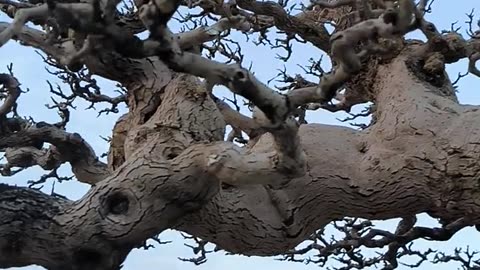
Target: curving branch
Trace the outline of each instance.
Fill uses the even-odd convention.
[[[281,94],[261,83],[251,72],[237,64],[229,65],[210,60],[188,50],[188,42],[197,45],[219,37],[228,28],[254,27],[248,17],[227,17],[210,26],[175,36],[167,26],[181,1],[151,1],[139,5],[141,18],[151,36],[144,41],[128,36],[120,38],[92,27],[78,29],[89,39],[98,34],[103,47],[86,49],[120,53],[128,66],[134,58],[156,57],[144,60],[152,71],[160,68],[158,57],[172,70],[204,78],[210,84],[219,84],[244,97],[254,106],[253,119],[243,116],[216,99],[216,108],[209,98],[210,91],[188,86],[189,80],[177,75],[181,90],[163,88],[170,77],[152,76],[152,80],[130,79],[137,84],[128,90],[129,113],[115,137],[120,161],[111,174],[79,134],[63,131],[65,119],[58,126],[41,123],[26,127],[14,119],[6,119],[15,131],[0,132],[0,148],[5,150],[9,164],[3,167],[26,167],[35,164],[54,170],[62,162],[70,162],[79,181],[95,184],[84,197],[74,202],[22,188],[0,185],[0,215],[3,219],[0,228],[0,267],[21,266],[35,263],[54,270],[118,269],[132,248],[143,245],[146,239],[170,228],[179,229],[201,238],[201,244],[211,240],[227,251],[249,255],[270,255],[283,254],[310,236],[316,243],[311,248],[321,250],[326,255],[346,251],[347,257],[339,259],[349,267],[372,266],[383,260],[393,267],[401,254],[416,254],[407,244],[416,239],[445,240],[464,227],[480,223],[480,210],[478,205],[479,111],[475,108],[459,105],[452,100],[436,94],[428,83],[413,79],[407,68],[413,45],[408,47],[391,62],[382,64],[374,76],[378,83],[375,92],[378,120],[365,132],[324,125],[298,125],[293,117],[299,106],[320,101],[318,88],[338,90],[361,66],[335,73],[347,64],[340,52],[354,53],[357,60],[371,53],[368,42],[376,42],[370,35],[394,38],[412,29],[410,24],[417,12],[410,8],[385,12],[381,17],[358,24],[332,36],[332,50],[337,66],[333,73],[322,77],[319,87],[304,80],[293,86],[294,90]],[[239,8],[271,17],[277,27],[308,38],[327,48],[321,24],[307,23],[298,16],[292,16],[278,3],[237,0]],[[341,229],[348,237],[328,245],[311,233],[345,216],[373,219],[403,218],[394,233],[369,228],[369,223],[349,224]],[[222,140],[224,121],[207,122],[220,114],[238,130],[253,134],[257,131],[266,132],[244,148]],[[436,42],[446,42],[446,37],[429,39],[427,53],[444,54],[444,63],[469,56],[467,52],[449,54],[456,49],[436,50]],[[440,228],[416,227],[414,214],[425,213],[445,221],[455,221]],[[386,255],[367,262],[353,249],[363,247],[388,247]],[[76,90],[87,97],[112,102],[120,101],[94,92]],[[323,107],[331,110],[351,108],[352,99],[345,97],[336,107]],[[205,130],[197,131],[194,117],[207,121]],[[368,41],[360,53],[354,50],[353,43]],[[43,142],[53,144],[50,149],[42,149]],[[448,91],[448,82],[436,90]],[[151,107],[144,113],[142,101]],[[83,21],[72,16],[70,23]],[[350,36],[351,45],[341,38]],[[427,255],[419,254],[419,264]],[[78,17],[78,9],[69,9]],[[175,149],[164,146],[173,142]],[[210,134],[214,128],[220,136]],[[125,41],[135,41],[127,47]]]
[[[25,8],[20,9],[16,11],[15,16],[13,22],[6,27],[0,34],[0,47],[7,43],[11,39],[15,36],[21,33],[24,25],[29,21],[33,19],[41,20],[46,21],[48,17],[48,8],[46,4],[43,5]]]
[[[468,68],[470,73],[479,77],[480,77],[480,71],[476,66],[477,61],[480,60],[480,52],[475,52],[477,53],[473,53],[469,58],[469,63]]]
[[[0,84],[4,87],[0,89],[0,93],[4,91],[1,90],[5,90],[6,94],[3,103],[0,107],[0,121],[5,118],[8,113],[10,113],[16,102],[21,93],[20,84],[16,78],[11,75],[2,73],[0,76]]]
[[[236,157],[235,152],[229,152],[226,148],[223,155],[216,155],[209,157],[209,164],[216,167],[215,175],[224,182],[236,185],[244,183],[278,183],[283,184],[292,178],[303,175],[305,171],[305,160],[297,133],[298,127],[295,121],[290,116],[291,107],[287,97],[276,92],[260,82],[248,71],[235,64],[231,65],[222,64],[195,54],[182,51],[177,41],[166,25],[167,21],[180,5],[180,1],[173,0],[162,6],[155,6],[151,2],[141,6],[140,17],[150,31],[150,38],[164,46],[156,54],[174,71],[186,73],[204,78],[212,85],[219,84],[226,86],[234,93],[245,97],[263,112],[268,120],[261,123],[274,137],[276,152],[271,156],[267,156],[262,159],[256,156]],[[262,176],[254,179],[254,173]],[[254,159],[257,165],[251,166]]]
[[[179,6],[180,1],[168,1],[159,6],[150,2],[139,7],[140,18],[149,29],[151,34],[145,45],[154,44],[150,52],[157,54],[174,70],[188,73],[205,78],[210,82],[227,86],[235,93],[246,97],[264,112],[270,122],[267,127],[274,136],[277,143],[277,153],[275,157],[280,161],[273,163],[275,170],[282,173],[286,172],[287,178],[303,173],[304,166],[302,165],[304,161],[296,133],[297,127],[288,119],[291,108],[288,102],[288,98],[275,92],[258,81],[252,74],[236,65],[226,65],[215,62],[194,54],[182,51],[177,41],[165,25]],[[22,26],[27,20],[35,17],[44,16],[45,8],[40,9],[27,9],[23,12],[17,13],[15,21],[10,28],[1,33],[8,37],[19,30],[17,26]],[[81,18],[88,21],[93,12],[88,4],[57,4],[55,8],[61,11],[66,9],[76,15],[69,19],[75,21],[75,17],[83,14],[87,18]],[[225,163],[223,161],[212,159],[212,163],[219,164]],[[223,22],[215,26],[230,26]],[[225,178],[229,175],[223,175],[221,179]],[[271,163],[264,166],[272,167]],[[90,27],[85,25],[84,30]],[[246,167],[243,171],[249,171]],[[265,169],[261,166],[260,171]],[[272,160],[272,157],[267,160]]]
[[[326,52],[330,51],[329,37],[330,37],[323,23],[305,19],[302,17],[306,14],[301,13],[295,16],[288,14],[286,10],[278,3],[271,1],[239,0],[236,0],[236,4],[242,9],[250,11],[257,15],[263,15],[271,17],[273,19],[275,27],[284,32],[297,34],[304,40],[309,42],[320,49]]]
[[[251,28],[250,24],[246,21],[245,17],[241,16],[236,16],[228,18],[222,18],[217,22],[213,25],[209,26],[200,27],[190,31],[176,34],[180,48],[185,49],[190,47],[199,46],[205,43],[213,40],[219,37],[221,33],[227,30],[234,29],[238,29],[245,32]]]
[[[399,11],[385,13],[379,18],[365,21],[332,36],[332,57],[338,64],[333,73],[323,76],[318,87],[319,91],[310,98],[313,102],[327,102],[334,96],[336,91],[353,75],[361,69],[360,59],[372,51],[377,51],[371,47],[379,47],[372,45],[359,53],[354,53],[351,44],[355,44],[360,41],[371,40],[371,35],[382,37],[400,36],[414,29],[410,27],[413,9],[411,0],[403,0]],[[211,40],[217,36],[224,30],[231,28],[239,28],[246,30],[251,28],[242,16],[222,18],[218,23],[204,29],[196,30],[175,36],[179,41],[166,43],[155,38],[155,35],[164,34],[173,38],[173,34],[166,30],[155,29],[148,40],[133,42],[126,48],[122,45],[133,37],[113,38],[114,46],[123,56],[135,58],[142,58],[162,54],[169,54],[169,50],[183,50],[187,43],[189,47]],[[287,14],[283,7],[269,2],[261,3],[249,1],[238,1],[238,5],[243,8],[248,8],[257,13],[274,12],[275,14],[269,14],[277,18],[287,16],[289,21],[295,22],[298,18]],[[213,62],[206,62],[200,56],[196,58],[185,52],[182,57],[169,62],[184,61],[183,66],[192,69],[187,71],[180,67],[175,70],[203,77],[207,76],[212,81],[219,83],[222,79],[213,74],[207,75],[199,70],[192,70],[196,66],[203,66],[207,64],[213,67]],[[139,6],[140,17],[147,27],[153,27],[152,13],[159,12],[163,22],[168,21],[170,10],[164,11],[156,11],[155,5],[148,3]],[[69,60],[78,60],[92,49],[90,40],[88,36],[82,49],[68,56]],[[86,12],[92,13],[91,6],[76,6],[72,5],[64,7],[78,16]],[[322,106],[330,110],[348,110],[354,102],[343,102],[344,105],[331,108]],[[16,16],[19,22],[24,22],[28,13],[23,12]],[[284,118],[292,108],[287,108],[279,118]],[[401,18],[394,24],[389,24],[394,16]],[[192,66],[184,64],[189,61],[193,61],[199,63]],[[177,48],[164,48],[165,43],[168,46],[173,45]],[[173,7],[179,7],[178,1]],[[66,64],[76,61],[64,61]],[[89,27],[91,32],[96,27]],[[57,9],[61,9],[62,5],[58,5]],[[168,14],[167,18],[160,14]],[[8,29],[1,33],[8,33]],[[88,31],[88,27],[82,30]],[[106,30],[104,34],[109,34]]]
[[[243,162],[237,158],[231,158],[219,164],[220,168],[225,168],[218,172],[219,178],[237,185],[243,181],[247,182],[258,181],[266,183],[279,182],[283,183],[292,177],[302,175],[304,171],[304,159],[297,133],[298,128],[295,121],[289,117],[291,108],[287,97],[279,94],[258,81],[252,74],[237,65],[227,65],[203,58],[198,55],[185,52],[181,53],[170,53],[159,56],[174,70],[187,73],[205,78],[212,83],[225,85],[233,92],[246,98],[262,110],[268,120],[261,123],[263,127],[272,133],[275,139],[277,155],[267,158],[254,157],[253,160],[266,160],[267,164],[252,169],[250,157]],[[272,158],[279,160],[270,165]],[[265,170],[273,165],[274,170]],[[254,177],[255,172],[263,177]],[[261,180],[265,178],[272,179],[267,181]],[[216,157],[213,163],[217,163]],[[226,168],[236,168],[231,170]]]
[[[36,29],[26,26],[21,26],[20,30],[11,38],[13,38],[18,41],[23,45],[32,47],[40,50],[47,54],[52,56],[57,59],[63,58],[67,52],[60,47],[56,46],[50,44],[46,41],[47,37],[46,33]],[[11,23],[0,22],[0,33],[2,33],[13,27]]]
[[[227,124],[231,125],[235,132],[231,134],[233,135],[237,131],[237,137],[239,132],[245,132],[250,139],[256,138],[264,133],[262,126],[257,122],[250,118],[231,108],[227,103],[215,97],[214,100],[217,106],[224,118]],[[232,137],[229,141],[233,141]]]
[[[320,81],[319,90],[320,99],[323,103],[327,103],[335,96],[338,89],[350,78],[362,69],[361,59],[371,51],[380,46],[375,45],[378,38],[389,38],[400,37],[413,30],[412,23],[416,8],[412,0],[401,0],[397,10],[386,10],[379,18],[367,20],[356,24],[342,31],[333,34],[330,40],[332,44],[331,53],[332,58],[336,65],[333,72],[322,77]],[[354,44],[370,42],[365,49],[357,53]]]
[[[40,165],[48,169],[54,168],[54,164],[68,162],[71,164],[73,173],[80,182],[95,184],[101,181],[110,175],[106,165],[98,159],[93,150],[77,133],[69,133],[52,125],[43,122],[39,122],[33,126],[21,130],[14,133],[0,134],[0,149],[8,150],[7,160],[11,163],[10,166],[28,167],[34,165]],[[42,143],[51,143],[54,147],[49,150],[41,150]],[[40,152],[45,153],[49,153],[49,155],[41,157],[39,156]],[[44,162],[53,162],[48,164]],[[10,150],[7,149],[14,148]]]
[[[29,146],[25,147],[14,147],[5,149],[5,157],[8,162],[7,164],[2,165],[2,170],[1,174],[5,176],[12,176],[12,168],[16,167],[21,168],[28,168],[36,165],[40,166],[43,170],[53,170],[59,167],[62,163],[62,159],[60,153],[53,147],[46,149],[39,149],[33,146]]]

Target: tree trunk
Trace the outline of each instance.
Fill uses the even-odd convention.
[[[374,219],[396,218],[424,212],[447,221],[466,216],[480,222],[480,201],[478,180],[480,151],[480,128],[478,107],[459,105],[446,74],[440,86],[423,81],[414,59],[406,51],[389,63],[380,65],[374,79],[376,99],[375,124],[362,132],[344,127],[315,124],[302,125],[299,132],[307,160],[307,174],[294,179],[281,189],[274,189],[266,185],[248,185],[237,187],[223,187],[211,163],[211,155],[227,153],[231,159],[236,155],[261,155],[270,153],[273,148],[273,137],[267,133],[247,152],[227,142],[219,142],[223,136],[225,125],[221,115],[200,82],[188,75],[175,75],[167,86],[164,80],[138,83],[129,98],[130,113],[121,119],[127,124],[116,124],[110,160],[127,160],[109,164],[114,174],[96,185],[79,201],[72,202],[19,187],[0,186],[0,214],[3,218],[0,228],[1,267],[21,266],[36,264],[52,269],[117,269],[130,250],[147,238],[169,228],[178,229],[215,243],[225,250],[246,255],[276,255],[294,247],[316,230],[336,219],[346,216]],[[160,96],[159,101],[151,95],[152,91]],[[153,110],[145,110],[151,103]]]

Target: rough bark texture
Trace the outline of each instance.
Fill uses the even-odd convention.
[[[373,219],[402,218],[425,212],[448,223],[464,218],[466,225],[480,224],[480,188],[478,180],[480,172],[480,107],[459,105],[452,85],[444,70],[444,65],[472,55],[478,48],[478,40],[468,41],[437,35],[426,43],[398,41],[388,56],[367,58],[362,71],[350,74],[341,81],[348,87],[340,106],[321,104],[324,109],[349,110],[353,105],[370,100],[375,103],[374,122],[363,131],[344,127],[316,124],[299,124],[290,116],[297,107],[320,101],[317,87],[307,87],[281,94],[274,92],[241,67],[214,62],[186,50],[165,25],[176,6],[160,7],[149,2],[139,16],[153,35],[142,44],[141,57],[118,49],[93,48],[98,53],[81,56],[82,62],[92,73],[120,82],[127,90],[128,113],[119,118],[113,130],[107,164],[100,162],[91,148],[78,134],[72,134],[57,126],[44,123],[29,125],[8,116],[18,95],[11,94],[0,109],[0,142],[0,149],[5,152],[9,165],[0,168],[5,175],[12,174],[11,168],[38,165],[52,170],[69,161],[77,180],[93,185],[87,194],[77,202],[49,195],[28,188],[0,185],[0,268],[37,264],[53,270],[96,269],[118,269],[129,252],[150,237],[172,227],[214,243],[224,250],[240,254],[265,256],[283,254],[332,221],[346,217]],[[248,26],[256,29],[250,12],[270,17],[269,23],[282,30],[294,32],[317,47],[329,51],[327,35],[324,26],[287,13],[276,3],[237,0],[242,24],[232,23],[229,28]],[[24,27],[12,37],[41,50],[59,61],[72,52],[63,40],[54,46],[47,43],[41,31]],[[240,115],[212,95],[211,84],[222,84],[251,101],[257,107],[253,118]],[[250,134],[251,140],[244,148],[224,139],[226,124]],[[182,37],[202,44],[220,35],[219,25],[186,34]],[[80,33],[108,35],[91,25],[74,29]],[[9,24],[0,24],[0,34],[11,35]],[[0,81],[13,94],[20,85]],[[147,48],[151,43],[164,46],[155,50],[154,57]],[[211,12],[217,14],[233,12],[221,6]],[[115,44],[123,41],[109,35]],[[44,142],[53,145],[47,149],[42,147]]]
[[[192,142],[211,139],[222,134],[222,119],[211,117],[210,106],[200,107],[208,96],[194,91],[202,88],[192,79],[173,80],[167,88],[177,102],[171,99],[146,122],[152,121],[161,112],[163,121],[140,127],[145,130],[144,140],[129,140],[136,146],[125,144],[127,149],[138,149],[116,173],[94,186],[84,198],[74,203],[52,198],[34,191],[4,186],[1,193],[1,209],[4,220],[1,235],[4,258],[3,266],[19,266],[36,263],[51,269],[88,269],[81,264],[83,256],[98,256],[98,262],[88,262],[94,265],[114,265],[123,259],[129,249],[142,240],[167,228],[176,228],[216,243],[225,250],[248,255],[269,255],[280,254],[295,246],[315,230],[340,217],[353,216],[374,219],[385,219],[426,212],[442,218],[453,219],[468,215],[479,221],[478,161],[480,153],[477,142],[480,137],[478,107],[458,105],[451,97],[438,94],[452,91],[448,82],[439,89],[417,79],[408,69],[404,56],[380,68],[375,80],[378,102],[377,123],[369,129],[359,132],[348,128],[314,124],[303,125],[299,130],[307,161],[307,176],[294,179],[279,191],[263,186],[230,187],[220,190],[218,181],[201,167],[198,156],[204,156],[209,146],[195,145],[182,152]],[[272,148],[272,137],[266,133],[250,151],[257,153],[268,153]],[[191,127],[182,131],[182,108],[188,108],[184,113],[200,119],[203,110],[207,110],[202,122],[188,121],[202,130]],[[177,149],[181,153],[168,166],[164,164]],[[192,98],[198,106],[181,106]],[[129,134],[138,134],[139,130],[131,127]],[[73,258],[59,265],[60,258]],[[149,136],[149,128],[158,132]],[[37,254],[25,258],[22,254]]]

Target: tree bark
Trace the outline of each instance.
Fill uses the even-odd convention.
[[[117,165],[110,164],[112,175],[96,184],[83,198],[75,202],[49,196],[33,190],[0,185],[0,246],[1,252],[0,267],[22,266],[36,264],[52,269],[117,269],[130,250],[148,238],[170,228],[178,229],[212,242],[229,252],[263,256],[280,254],[296,246],[316,230],[335,220],[346,216],[373,219],[385,219],[408,216],[424,212],[444,220],[454,220],[460,217],[469,217],[474,224],[480,222],[480,189],[478,183],[480,148],[480,112],[478,106],[459,105],[447,76],[434,84],[424,81],[409,48],[390,62],[379,65],[373,90],[376,94],[375,124],[361,132],[349,128],[317,124],[301,125],[299,134],[306,159],[306,174],[290,181],[280,189],[273,189],[260,170],[256,175],[242,169],[243,162],[250,162],[253,167],[264,168],[259,157],[270,157],[275,144],[272,135],[266,132],[250,150],[241,149],[228,142],[221,142],[226,123],[201,83],[189,76],[170,74],[174,79],[167,85],[163,79],[146,82],[139,80],[129,99],[130,113],[121,119],[128,125],[114,130],[114,145]],[[211,157],[222,156],[220,163],[251,178],[248,184],[232,187],[221,184],[227,180]],[[152,102],[158,105],[151,111],[139,113]],[[153,98],[149,91],[159,95]],[[152,101],[159,96],[161,101]]]

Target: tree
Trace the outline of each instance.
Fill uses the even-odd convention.
[[[61,121],[50,123],[19,116],[17,100],[24,92],[12,69],[1,74],[0,147],[6,162],[0,168],[3,176],[11,176],[24,169],[37,165],[50,172],[27,188],[0,183],[0,268],[37,264],[49,269],[118,269],[132,249],[148,245],[145,241],[168,229],[176,229],[194,236],[198,244],[194,251],[203,252],[204,243],[212,242],[220,249],[237,254],[265,256],[284,255],[285,260],[298,260],[297,256],[316,249],[318,257],[313,261],[322,265],[333,256],[347,269],[382,265],[386,270],[398,267],[398,259],[410,255],[419,257],[418,266],[434,254],[434,250],[414,251],[409,244],[418,239],[447,241],[463,228],[480,224],[479,106],[460,104],[444,66],[467,58],[469,73],[480,76],[475,64],[480,57],[480,32],[476,32],[473,12],[469,15],[467,39],[455,29],[441,32],[423,16],[432,9],[429,2],[374,0],[315,1],[306,5],[249,0],[184,2],[172,0],[136,1],[119,9],[119,1],[21,1],[0,0],[2,11],[14,20],[9,23],[0,23],[0,46],[14,39],[23,45],[40,50],[52,73],[69,86],[71,95],[51,84],[52,108],[59,111]],[[288,55],[279,59],[288,62],[294,42],[308,43],[331,56],[333,70],[325,73],[320,62],[312,60],[301,75],[289,75],[285,69],[278,75],[284,86],[272,89],[241,65],[243,56],[228,35],[233,30],[258,37],[258,43],[284,49]],[[67,131],[71,111],[77,99],[112,105],[100,113],[116,113],[120,104],[128,105],[128,113],[118,118],[109,141],[108,162],[103,162],[80,134]],[[305,123],[305,115],[308,110],[350,111],[354,105],[372,103],[362,115],[371,115],[371,121],[359,130],[337,126]],[[34,188],[49,178],[64,180],[56,171],[64,164],[69,164],[76,181],[92,185],[86,195],[75,202],[55,193],[47,194]],[[215,85],[221,85],[245,99],[252,112],[251,117],[241,113],[237,99],[232,100],[234,107],[213,92]],[[436,254],[433,262],[458,261],[468,270],[480,266],[470,259],[474,254],[457,250],[454,255]],[[113,97],[103,94],[95,76],[118,82],[120,95]],[[401,218],[394,232],[372,228],[371,220],[383,220]],[[331,222],[346,236],[343,240],[329,241],[321,235]],[[431,228],[417,225],[416,214],[425,213],[439,221],[440,226]],[[173,33],[167,25],[180,8],[180,23],[194,27]],[[360,251],[364,248],[386,247],[385,253],[366,259]],[[423,33],[425,41],[405,39],[405,35],[417,29]],[[275,41],[268,39],[271,28],[279,31]],[[313,242],[304,248],[294,248],[306,239]],[[331,35],[327,28],[332,24],[336,27]],[[191,260],[199,264],[205,259],[201,257]],[[196,13],[185,16],[190,8]],[[138,37],[145,31],[149,37]]]

